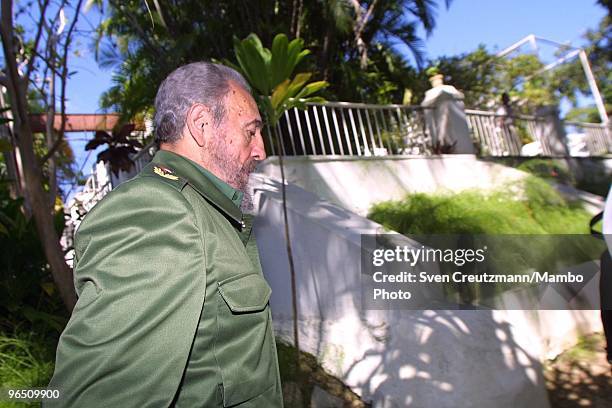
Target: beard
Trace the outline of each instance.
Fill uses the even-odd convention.
[[[241,204],[241,211],[246,212],[253,210],[252,195],[248,187],[250,174],[254,171],[259,161],[249,158],[245,163],[241,164],[238,157],[234,157],[228,149],[228,145],[226,142],[226,135],[218,133],[213,138],[209,139],[205,149],[201,150],[202,162],[210,163],[217,171],[216,175],[222,180],[235,189],[243,193],[243,198]]]

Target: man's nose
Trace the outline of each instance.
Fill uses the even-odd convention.
[[[267,157],[263,140],[263,139],[260,132],[259,134],[255,141],[254,140],[254,145],[252,150],[251,155],[255,160],[261,161],[265,159]]]

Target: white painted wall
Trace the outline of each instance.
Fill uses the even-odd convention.
[[[489,162],[480,161],[473,155],[447,155],[434,157],[414,156],[362,157],[338,156],[306,156],[285,158],[286,177],[288,181],[333,203],[361,215],[366,215],[372,204],[387,200],[402,199],[407,193],[445,191],[459,191],[472,188],[490,189],[510,181],[521,179],[525,173],[508,167]],[[257,171],[280,180],[280,173],[277,158],[273,157],[266,160]]]
[[[475,155],[464,154],[434,156],[407,156],[362,157],[356,156],[298,156],[284,158],[286,180],[333,203],[360,215],[365,216],[372,205],[381,201],[402,199],[406,194],[417,192],[429,193],[445,191],[455,192],[470,189],[490,189],[503,187],[506,183],[520,180],[528,174],[517,169],[488,161],[479,160]],[[561,193],[582,199],[589,210],[598,211],[603,205],[603,201],[600,197],[564,186]],[[281,180],[277,157],[272,157],[265,160],[258,169],[259,173]]]
[[[300,340],[302,349],[316,355],[326,368],[342,379],[359,394],[379,407],[514,407],[518,406],[549,407],[540,362],[575,343],[578,334],[601,330],[598,311],[409,311],[405,310],[369,311],[361,309],[360,288],[360,234],[382,232],[381,226],[295,185],[288,185],[287,192],[290,226],[297,277]],[[315,160],[313,166],[289,163],[290,176],[319,194],[362,210],[385,194],[386,199],[399,198],[403,193],[391,192],[391,186],[401,186],[406,192],[417,186],[428,189],[433,177],[440,177],[434,186],[456,183],[467,188],[476,184],[475,179],[492,186],[509,176],[496,166],[482,165],[483,172],[474,172],[474,167],[482,166],[469,157],[458,157],[432,164],[418,159],[410,163],[400,160],[390,165],[387,160],[379,163],[367,158],[364,164],[349,160],[333,161]],[[257,215],[255,227],[264,272],[273,290],[271,301],[275,330],[288,340],[292,339],[291,300],[290,281],[283,228],[280,183],[272,177],[254,175]],[[340,191],[332,194],[330,185],[321,185],[320,180],[331,181]],[[394,172],[399,168],[411,172],[398,175]],[[466,166],[470,166],[471,178],[466,177]],[[274,174],[274,168],[268,167],[267,172]],[[416,169],[434,169],[420,173]],[[367,199],[358,201],[362,193]],[[356,175],[353,168],[360,169]]]

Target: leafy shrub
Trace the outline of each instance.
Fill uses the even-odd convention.
[[[408,195],[404,200],[383,202],[373,206],[368,214],[368,218],[402,234],[451,234],[455,233],[512,234],[583,234],[589,232],[588,225],[591,216],[578,203],[568,202],[552,187],[545,181],[536,177],[529,177],[518,185],[507,185],[502,189],[490,192],[471,190],[458,193],[436,194],[427,194],[419,193]]]
[[[547,179],[566,184],[574,184],[575,182],[574,178],[567,168],[559,163],[551,160],[543,159],[531,159],[522,163],[517,167],[518,169],[529,173],[540,178]]]
[[[27,322],[32,328],[36,327],[42,331],[49,331],[53,336],[61,331],[67,320],[67,315],[56,290],[33,220],[26,218],[21,209],[22,200],[10,198],[5,184],[0,184],[0,245],[2,249],[0,256],[0,329],[10,332]],[[62,213],[57,218],[58,230],[63,222]]]
[[[491,192],[475,190],[451,194],[412,194],[400,201],[388,201],[373,206],[368,217],[386,228],[407,235],[412,235],[423,244],[437,248],[445,248],[444,236],[434,234],[464,234],[460,241],[463,249],[481,247],[475,242],[487,242],[489,255],[481,266],[485,270],[493,272],[508,270],[507,266],[512,265],[512,271],[545,270],[550,267],[579,264],[598,258],[603,249],[588,236],[590,215],[577,202],[568,202],[552,187],[545,181],[536,177],[528,177],[517,185],[507,185],[503,189]],[[443,288],[450,294],[460,293],[461,301],[469,304],[478,299],[489,298],[495,294],[513,288],[512,284],[499,283],[492,286],[475,284],[471,286],[448,284]],[[526,240],[519,237],[508,239],[498,239],[495,234],[541,234],[533,239]],[[572,239],[557,239],[548,234],[586,234]],[[454,265],[439,264],[442,273],[451,273],[456,270]],[[453,237],[448,236],[449,242],[453,242]],[[486,238],[477,234],[487,234]]]

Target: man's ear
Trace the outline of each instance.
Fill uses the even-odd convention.
[[[197,102],[196,104],[192,105],[188,111],[186,117],[186,124],[189,134],[197,144],[198,146],[203,147],[208,137],[211,137],[212,123],[212,117],[210,108]]]

